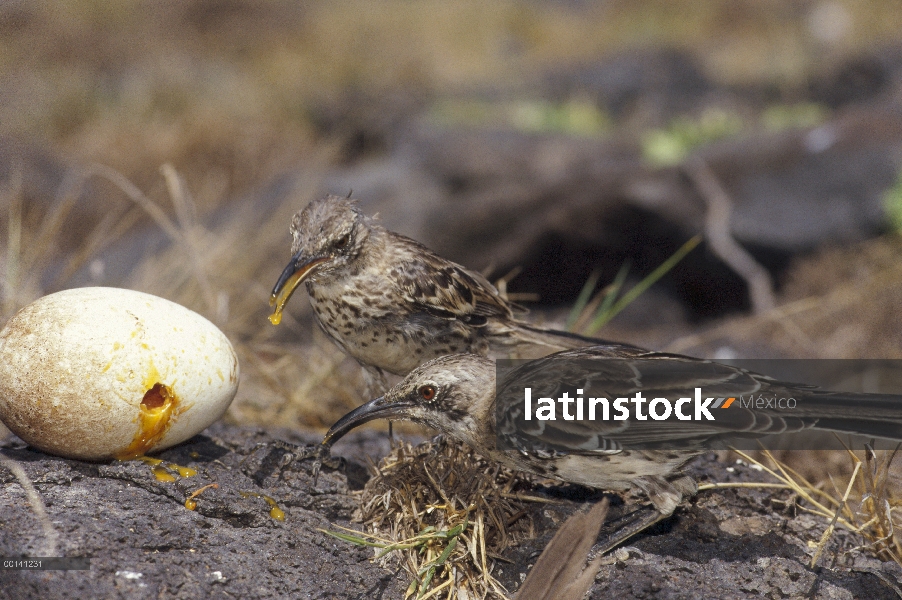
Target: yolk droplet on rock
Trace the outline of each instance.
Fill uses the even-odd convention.
[[[279,508],[275,500],[268,496],[254,492],[247,492],[239,490],[239,494],[243,497],[257,497],[262,499],[269,504],[271,508],[270,513],[271,518],[280,521],[285,521],[285,514],[283,510]]]
[[[152,472],[158,481],[169,482],[173,482],[178,480],[162,466],[157,466],[152,468]]]

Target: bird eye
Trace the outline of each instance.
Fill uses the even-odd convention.
[[[345,235],[338,239],[334,244],[335,248],[340,249],[346,247],[349,241],[349,234],[345,234]]]
[[[431,401],[436,395],[436,390],[434,386],[430,385],[422,385],[418,390],[418,392],[423,399],[427,401]]]

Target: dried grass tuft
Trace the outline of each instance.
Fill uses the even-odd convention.
[[[277,199],[271,214],[261,214],[252,203],[219,201],[226,208],[217,221],[202,210],[183,175],[167,163],[161,167],[159,177],[165,188],[161,199],[153,197],[120,172],[100,163],[73,168],[65,174],[52,201],[32,202],[22,184],[34,167],[16,166],[10,179],[0,182],[0,328],[21,308],[46,294],[78,285],[92,284],[135,289],[172,300],[209,318],[230,337],[243,367],[239,394],[228,413],[230,420],[243,423],[277,423],[284,426],[325,427],[360,402],[356,394],[357,370],[304,319],[307,302],[298,302],[294,311],[301,319],[288,318],[280,329],[267,323],[269,291],[285,259],[289,241],[286,222],[306,197],[312,197],[322,172],[335,156],[326,148],[290,192]],[[122,243],[141,235],[163,241],[153,250],[136,246],[124,253]],[[117,260],[133,260],[135,265],[123,276],[106,275],[105,264]],[[70,241],[66,234],[73,228],[80,234]],[[119,255],[111,252],[120,243]]]
[[[532,483],[528,477],[474,455],[468,447],[452,440],[437,438],[416,446],[401,442],[374,469],[373,476],[359,493],[360,508],[355,512],[355,520],[362,522],[364,531],[326,532],[347,542],[376,547],[375,559],[384,566],[404,569],[412,579],[406,597],[507,598],[508,591],[494,578],[495,564],[503,551],[520,540],[534,537],[534,527],[528,507],[528,502],[547,502],[524,494]]]
[[[833,491],[823,489],[825,480],[815,484],[767,450],[760,451],[761,460],[738,450],[733,450],[744,459],[777,479],[779,483],[713,483],[699,486],[699,491],[735,487],[777,487],[791,490],[800,502],[798,506],[800,510],[828,519],[828,524],[819,540],[810,544],[815,550],[810,563],[813,569],[837,526],[859,533],[866,542],[862,545],[846,550],[845,554],[864,551],[884,561],[894,561],[902,566],[902,524],[896,511],[902,507],[902,500],[895,492],[899,488],[892,483],[891,466],[898,450],[877,452],[868,445],[864,450],[864,460],[847,448],[853,470],[845,485],[837,484],[832,475],[827,474]]]

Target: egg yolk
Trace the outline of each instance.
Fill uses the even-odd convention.
[[[116,456],[119,460],[126,460],[140,456],[151,450],[162,438],[170,426],[178,404],[178,399],[169,387],[161,383],[155,383],[145,394],[140,404],[139,429],[130,445]]]

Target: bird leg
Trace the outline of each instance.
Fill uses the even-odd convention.
[[[652,476],[639,478],[633,482],[646,493],[652,502],[653,507],[645,506],[625,515],[616,520],[606,524],[605,529],[612,531],[597,541],[595,547],[598,555],[609,551],[618,545],[662,520],[669,517],[681,501],[683,497],[692,496],[697,492],[697,484],[693,478],[683,475],[679,475],[669,480],[659,476]]]
[[[635,479],[632,483],[644,491],[659,512],[664,516],[670,516],[685,496],[693,496],[697,491],[697,484],[690,476],[679,475],[668,480],[661,476],[646,476]]]
[[[601,555],[611,550],[635,535],[643,531],[669,516],[663,514],[651,506],[644,506],[604,525],[602,535],[596,542],[594,546],[595,556]]]

